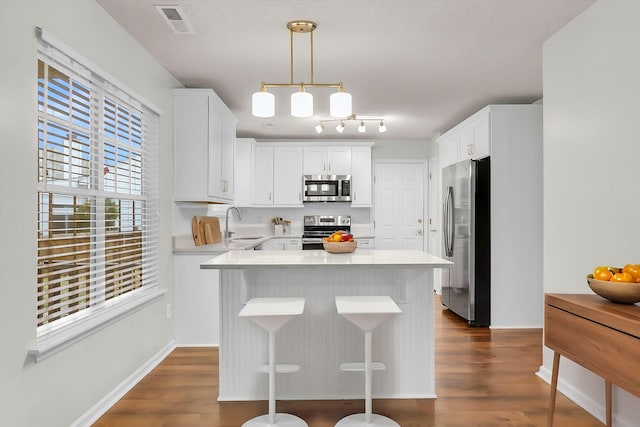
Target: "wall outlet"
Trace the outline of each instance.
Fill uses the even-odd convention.
[[[172,315],[171,304],[167,304],[166,307],[166,317],[167,319],[171,318]]]

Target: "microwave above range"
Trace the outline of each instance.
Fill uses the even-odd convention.
[[[351,175],[303,175],[303,202],[351,202]]]

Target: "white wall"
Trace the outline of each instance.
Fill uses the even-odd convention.
[[[544,291],[550,293],[590,293],[585,277],[598,264],[620,265],[640,261],[640,230],[638,226],[640,211],[638,161],[640,154],[640,58],[638,54],[640,3],[636,0],[600,0],[548,40],[543,50],[544,121]],[[603,380],[563,359],[560,368],[560,390],[603,419],[604,387]],[[638,399],[615,387],[613,412],[620,425],[635,426],[640,416]],[[545,347],[542,374],[547,376],[552,363],[552,352]]]
[[[4,304],[0,314],[0,410],[3,426],[68,426],[127,377],[170,343],[173,337],[173,319],[166,319],[165,305],[172,300],[171,208],[173,188],[172,163],[172,101],[170,88],[179,86],[178,82],[145,51],[92,0],[23,0],[3,3],[0,25],[0,139],[2,158],[0,173],[0,234],[2,241],[0,248],[0,301]],[[36,111],[37,79],[35,26],[41,26],[161,108],[164,113],[159,122],[160,170],[167,171],[160,176],[161,254],[161,287],[168,289],[166,296],[39,363],[27,359],[27,351],[36,338],[36,177],[37,154]]]

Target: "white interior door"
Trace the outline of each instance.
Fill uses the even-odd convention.
[[[374,166],[375,182],[374,199],[375,249],[411,249],[424,250],[424,163],[398,163],[376,162]]]

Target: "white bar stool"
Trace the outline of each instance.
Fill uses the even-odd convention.
[[[340,420],[334,427],[370,427],[387,426],[400,427],[398,423],[387,417],[372,413],[372,387],[371,376],[372,370],[382,370],[386,369],[383,363],[371,361],[372,357],[372,331],[389,317],[402,312],[393,300],[388,296],[335,296],[337,312],[353,323],[365,332],[365,359],[364,363],[353,362],[340,364],[340,369],[344,371],[365,371],[365,413],[348,415]]]
[[[269,372],[269,395],[268,414],[256,417],[245,422],[241,427],[308,427],[307,423],[295,415],[283,413],[276,413],[275,404],[275,373],[296,372],[300,369],[298,365],[275,365],[275,337],[276,331],[293,318],[303,313],[305,303],[305,299],[300,297],[284,297],[282,298],[253,298],[249,300],[239,313],[239,317],[247,317],[269,332],[269,361],[266,369],[261,369],[262,372]]]

